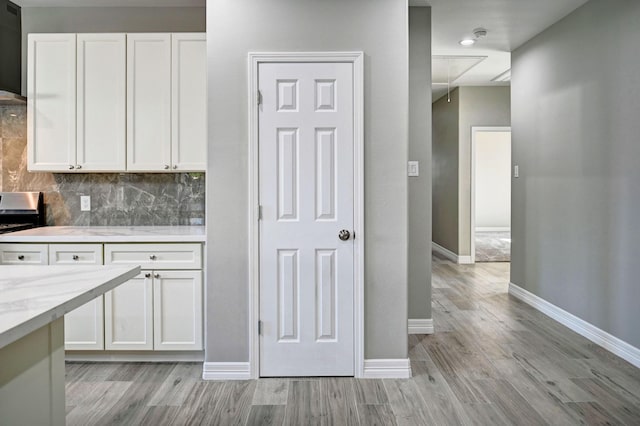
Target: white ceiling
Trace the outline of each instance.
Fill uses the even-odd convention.
[[[437,56],[486,56],[486,58],[454,81],[453,86],[466,85],[504,85],[508,83],[490,81],[510,68],[510,52],[584,4],[588,0],[409,0],[410,6],[432,6],[432,55]],[[470,47],[460,46],[459,41],[465,37],[473,36],[473,30],[479,27],[487,29],[488,35]],[[435,86],[434,100],[446,93],[441,86]]]

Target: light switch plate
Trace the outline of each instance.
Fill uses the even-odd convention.
[[[408,176],[411,177],[418,177],[419,175],[419,161],[408,161]]]
[[[90,196],[81,196],[80,199],[80,203],[81,211],[90,211],[91,207],[91,205]]]

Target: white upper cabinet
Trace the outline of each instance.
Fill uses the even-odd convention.
[[[67,171],[75,169],[76,159],[76,34],[29,34],[28,39],[27,93],[28,141],[28,169],[32,171]]]
[[[207,120],[207,72],[206,37],[204,33],[106,33],[102,34],[29,34],[28,39],[28,169],[32,171],[71,172],[185,172],[206,171]]]
[[[132,171],[158,171],[171,170],[171,35],[163,33],[151,34],[127,34],[127,83],[128,87],[127,98],[127,170]]]
[[[110,33],[106,34],[77,34],[77,154],[76,171],[125,171],[126,167],[126,34]]]
[[[173,33],[172,38],[172,130],[171,134],[172,158],[172,169],[179,171],[200,171],[206,169],[207,120],[206,116],[207,102],[207,92],[206,37],[204,33]]]

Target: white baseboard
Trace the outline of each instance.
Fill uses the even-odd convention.
[[[511,228],[509,227],[476,227],[476,232],[510,232]]]
[[[433,319],[408,319],[408,334],[434,334],[434,326]]]
[[[204,352],[200,351],[172,352],[165,352],[157,351],[153,352],[145,351],[137,352],[133,351],[129,352],[120,352],[116,351],[112,352],[98,351],[65,351],[65,361],[80,362],[202,362],[204,359]]]
[[[465,256],[460,256],[432,241],[432,250],[444,256],[457,264],[472,264],[471,255]]]
[[[203,373],[202,378],[205,380],[249,380],[252,378],[250,374],[250,366],[249,362],[205,362],[203,365]]]
[[[635,366],[640,368],[640,349],[635,347],[570,313],[556,306],[534,294],[510,282],[509,287],[509,294],[538,310],[593,342],[601,346],[605,349],[619,356]]]
[[[376,359],[364,360],[364,370],[362,378],[369,379],[376,379],[391,378],[406,379],[412,377],[410,362],[408,358],[406,359]]]

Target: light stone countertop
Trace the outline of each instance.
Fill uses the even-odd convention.
[[[140,267],[120,266],[0,266],[0,349],[55,320],[69,312],[125,282],[139,274]]]
[[[206,242],[205,226],[87,226],[46,226],[15,232],[0,235],[0,243],[105,243],[116,242],[120,243],[137,242]]]

